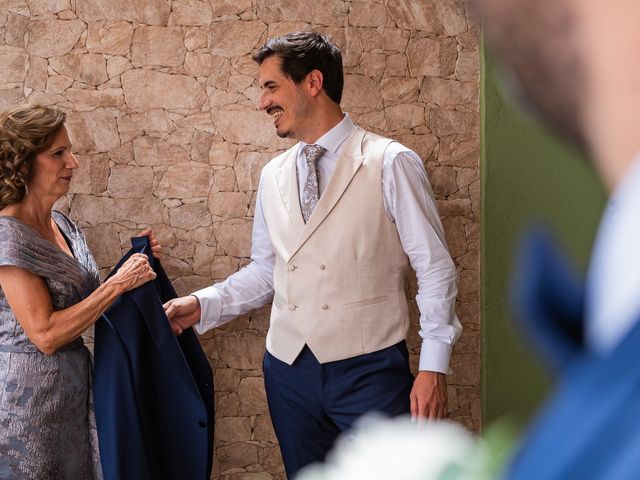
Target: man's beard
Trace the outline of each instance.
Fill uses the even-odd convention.
[[[296,90],[296,101],[294,105],[290,107],[292,113],[291,117],[295,119],[296,127],[292,127],[285,131],[279,132],[276,127],[276,135],[281,138],[293,138],[300,141],[299,131],[305,120],[313,116],[313,110],[307,100]]]
[[[556,131],[581,149],[586,150],[586,141],[582,125],[584,113],[580,102],[585,91],[583,65],[576,45],[575,20],[567,4],[556,0],[539,0],[535,2],[521,2],[517,0],[484,0],[486,19],[485,25],[489,42],[500,58],[507,79],[506,84],[513,95],[520,100],[526,110],[531,111]],[[491,5],[498,3],[501,7]]]

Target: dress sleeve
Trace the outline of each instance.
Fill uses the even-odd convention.
[[[24,225],[6,218],[0,218],[0,266],[14,266],[24,269],[42,277],[54,279],[64,277],[66,269],[62,262],[52,262],[50,248],[44,240],[40,239]]]

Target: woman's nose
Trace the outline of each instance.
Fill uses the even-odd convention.
[[[75,169],[79,167],[79,163],[78,163],[77,159],[73,153],[69,153],[67,157],[66,165],[65,166],[70,169]]]

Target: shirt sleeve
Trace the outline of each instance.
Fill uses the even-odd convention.
[[[252,244],[251,261],[246,267],[231,275],[224,281],[192,293],[200,301],[201,311],[201,320],[195,327],[196,331],[201,334],[211,329],[224,324],[236,317],[269,303],[273,299],[274,287],[273,275],[275,262],[275,256],[268,233],[263,211],[263,183],[261,178],[258,188],[252,235]]]
[[[457,292],[455,265],[448,251],[443,229],[431,187],[421,160],[418,155],[394,142],[386,151],[383,165],[382,181],[385,209],[388,215],[395,224],[404,250],[417,276],[419,290],[415,298],[420,312],[420,335],[423,340],[420,357],[419,370],[448,373],[452,347],[461,333],[462,327],[454,311]]]

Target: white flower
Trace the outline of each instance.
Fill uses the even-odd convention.
[[[450,421],[424,422],[419,424],[411,422],[408,416],[390,419],[368,416],[360,420],[352,431],[340,438],[324,464],[316,464],[303,470],[295,480],[466,480],[488,478],[482,473],[488,456],[483,441],[460,425]]]

